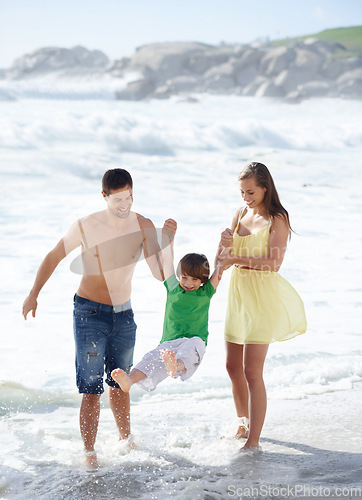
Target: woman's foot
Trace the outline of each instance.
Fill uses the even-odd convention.
[[[242,454],[245,454],[251,456],[256,455],[263,452],[261,451],[263,451],[260,445],[254,446],[248,446],[244,445],[240,450],[241,455]]]
[[[238,417],[237,421],[238,425],[238,427],[235,436],[236,439],[247,439],[249,435],[249,419],[246,417]]]
[[[111,372],[111,376],[115,381],[121,387],[122,391],[126,393],[129,392],[132,384],[129,375],[121,369],[117,368]]]
[[[240,452],[245,453],[250,455],[251,453],[252,455],[263,452],[262,451],[262,449],[258,441],[248,439],[244,445],[240,450]]]

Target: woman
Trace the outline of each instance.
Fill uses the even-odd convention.
[[[269,344],[275,341],[287,340],[306,331],[306,321],[303,303],[298,294],[289,283],[277,273],[282,263],[291,229],[288,213],[281,203],[271,175],[266,166],[260,163],[253,162],[243,169],[239,177],[241,194],[245,205],[234,214],[231,229],[226,229],[221,235],[216,261],[221,261],[225,267],[234,266],[231,276],[225,325],[225,334],[227,357],[227,370],[231,380],[234,401],[239,423],[236,437],[247,438],[242,452],[260,452],[259,440],[266,413],[266,393],[263,378],[263,368]]]

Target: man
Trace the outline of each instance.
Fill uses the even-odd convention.
[[[46,256],[39,267],[33,287],[23,305],[23,315],[25,319],[31,310],[34,318],[37,307],[37,298],[42,288],[50,277],[61,260],[77,247],[82,246],[82,259],[75,262],[75,270],[81,269],[82,278],[74,300],[74,333],[76,352],[76,367],[78,391],[83,394],[80,412],[80,431],[84,444],[86,464],[92,467],[97,467],[97,458],[94,448],[98,426],[100,409],[100,396],[103,391],[103,376],[106,371],[106,382],[109,386],[109,403],[119,431],[120,439],[127,440],[130,435],[130,401],[128,393],[124,393],[110,375],[112,370],[119,367],[128,372],[132,365],[136,328],[130,301],[132,278],[135,266],[143,250],[147,262],[154,276],[163,281],[163,276],[156,230],[152,222],[131,210],[133,199],[132,190],[133,184],[131,176],[125,169],[114,169],[106,171],[102,180],[102,194],[107,204],[106,209],[81,219],[72,225],[68,232]]]

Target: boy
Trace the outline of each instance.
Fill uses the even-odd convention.
[[[181,260],[178,267],[179,282],[175,275],[173,263],[173,235],[176,230],[176,222],[169,218],[165,223],[163,237],[169,237],[170,241],[168,246],[162,244],[164,283],[167,293],[162,341],[156,348],[147,353],[129,374],[119,368],[112,371],[111,376],[119,385],[124,392],[129,392],[132,385],[136,383],[146,391],[153,391],[161,381],[169,375],[175,378],[179,376],[183,380],[190,378],[199,366],[204,355],[208,336],[208,312],[211,298],[215,293],[222,275],[222,268],[219,264],[209,280],[209,264],[205,255],[193,253],[185,255]]]

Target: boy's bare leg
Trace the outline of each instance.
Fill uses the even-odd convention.
[[[176,358],[176,356],[174,352],[170,350],[166,349],[165,349],[161,351],[161,355],[163,360],[165,364],[168,375],[172,377],[176,377],[177,373],[177,372],[181,372],[186,371],[186,368],[182,360]]]
[[[85,462],[87,466],[95,468],[98,466],[96,452],[95,454],[94,447],[98,428],[100,409],[100,395],[92,394],[83,394],[80,410],[80,430],[86,454],[85,458]]]
[[[124,393],[128,393],[132,385],[148,377],[141,371],[136,369],[132,369],[130,373],[128,374],[119,367],[111,372],[112,377],[118,384],[121,388]]]

